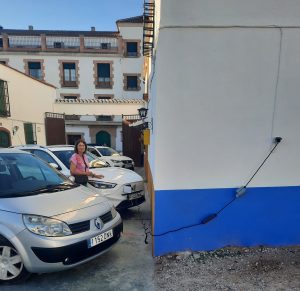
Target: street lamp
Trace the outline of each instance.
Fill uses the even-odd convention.
[[[147,116],[148,109],[143,107],[138,109],[139,115],[143,123],[142,126],[143,124],[143,129],[150,129],[154,128],[152,127],[153,121],[151,117],[151,122],[147,121],[146,123],[145,120],[145,119]]]
[[[148,109],[143,107],[138,109],[139,115],[142,120],[144,120],[147,116]]]

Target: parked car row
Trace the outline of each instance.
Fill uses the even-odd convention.
[[[69,161],[74,151],[72,146],[49,146],[27,145],[8,149],[0,149],[0,282],[14,283],[26,279],[30,273],[42,273],[63,270],[73,267],[97,257],[107,250],[118,241],[123,230],[123,224],[120,214],[116,211],[143,203],[145,199],[143,178],[136,173],[125,168],[110,167],[109,162],[100,160],[92,154],[87,152],[89,163],[94,173],[104,175],[103,179],[90,178],[86,188],[73,182],[69,169],[70,165]]]
[[[134,163],[132,159],[128,157],[121,155],[115,150],[109,147],[103,146],[88,146],[88,151],[90,152],[104,161],[108,162],[111,166],[117,167],[121,167],[129,169],[134,170]]]

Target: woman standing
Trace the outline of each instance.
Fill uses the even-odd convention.
[[[75,152],[72,156],[70,160],[70,173],[75,177],[75,181],[76,183],[85,185],[88,181],[88,177],[92,177],[100,179],[104,177],[103,175],[99,175],[95,174],[89,170],[89,163],[87,158],[85,154],[87,150],[87,145],[85,141],[81,139],[75,142],[74,151]]]

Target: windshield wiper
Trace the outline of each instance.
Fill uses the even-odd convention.
[[[15,193],[10,194],[10,197],[26,196],[30,196],[37,195],[42,193],[59,191],[60,190],[65,190],[77,187],[79,186],[75,184],[66,183],[62,183],[60,184],[50,184],[45,186],[41,188],[36,189],[31,191],[27,191],[23,192]]]

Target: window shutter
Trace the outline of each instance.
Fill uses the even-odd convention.
[[[76,66],[75,67],[75,63],[63,63],[63,69],[74,70],[75,70]]]
[[[39,62],[28,62],[28,68],[31,70],[36,70],[34,69],[39,70],[41,69],[41,63]]]
[[[24,127],[25,139],[26,144],[35,144],[36,142],[35,128],[35,124],[29,123],[24,123]]]
[[[98,76],[99,77],[106,78],[110,78],[110,64],[97,64]]]

